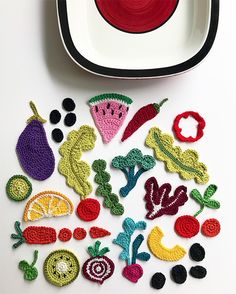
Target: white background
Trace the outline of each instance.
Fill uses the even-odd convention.
[[[26,293],[71,293],[118,293],[122,292],[137,293],[156,293],[149,285],[150,277],[157,271],[163,272],[167,278],[166,285],[160,293],[216,293],[236,294],[235,277],[235,230],[235,111],[236,107],[235,56],[236,49],[235,34],[235,14],[236,6],[235,1],[221,1],[220,22],[216,41],[209,55],[199,67],[183,75],[159,80],[130,81],[101,78],[88,73],[77,67],[66,54],[59,36],[54,0],[28,1],[24,0],[18,1],[1,1],[0,26],[1,35],[0,56],[0,70],[1,78],[0,95],[1,99],[0,118],[0,135],[1,139],[0,152],[0,212],[0,259],[1,263],[0,280],[0,294]],[[14,174],[23,174],[14,151],[18,137],[25,126],[25,121],[32,114],[28,105],[30,99],[34,100],[42,116],[48,118],[50,111],[55,108],[60,109],[63,97],[72,97],[76,100],[77,128],[84,123],[94,125],[86,103],[89,98],[103,92],[116,92],[125,94],[134,99],[128,118],[116,138],[109,145],[104,146],[98,133],[96,148],[82,157],[91,163],[95,159],[101,157],[110,162],[115,155],[125,154],[134,146],[142,149],[143,153],[152,154],[152,150],[144,147],[144,140],[150,127],[157,125],[165,132],[171,133],[173,120],[177,114],[187,110],[199,111],[206,120],[205,136],[198,142],[190,146],[199,151],[201,161],[207,164],[211,178],[210,182],[218,185],[218,191],[215,197],[221,201],[222,207],[217,211],[206,210],[198,217],[201,223],[208,217],[217,217],[222,225],[222,232],[217,238],[207,239],[200,234],[193,239],[187,241],[176,236],[173,230],[175,217],[164,216],[154,221],[149,221],[145,236],[156,223],[161,226],[166,235],[164,241],[165,245],[171,247],[177,243],[189,248],[193,242],[200,242],[206,249],[206,259],[200,263],[208,269],[208,276],[203,280],[195,280],[189,276],[184,285],[177,285],[171,281],[169,274],[170,269],[174,264],[160,261],[152,256],[151,260],[143,264],[144,276],[136,286],[122,277],[121,272],[125,264],[117,259],[120,248],[112,244],[112,240],[121,229],[121,223],[125,216],[133,217],[137,221],[145,217],[144,194],[144,181],[154,174],[160,183],[169,182],[175,187],[185,183],[189,190],[197,187],[202,193],[207,186],[196,185],[194,181],[184,182],[180,180],[177,174],[166,173],[161,162],[157,162],[155,169],[144,174],[131,194],[122,201],[126,209],[125,215],[121,217],[112,217],[107,209],[103,209],[98,220],[92,223],[84,223],[75,216],[40,221],[36,225],[48,225],[57,228],[67,227],[73,229],[77,226],[84,226],[87,230],[92,225],[102,226],[112,231],[112,236],[102,240],[102,244],[110,246],[111,251],[108,255],[116,262],[116,270],[112,278],[106,281],[102,286],[92,283],[80,276],[74,283],[60,290],[45,281],[42,269],[44,259],[53,249],[66,248],[73,250],[79,257],[81,264],[89,257],[85,249],[94,242],[89,236],[83,241],[72,240],[64,244],[59,241],[53,245],[37,246],[23,245],[16,250],[12,250],[12,241],[9,237],[14,230],[14,220],[21,220],[25,203],[16,203],[9,200],[5,192],[6,181]],[[162,109],[157,118],[149,122],[128,141],[120,145],[119,140],[127,122],[138,109],[145,104],[157,101],[168,96],[169,101]],[[65,179],[56,170],[51,178],[43,182],[32,181],[34,194],[47,189],[57,190],[69,196],[76,206],[80,198],[65,185]],[[32,283],[24,281],[22,272],[16,267],[22,258],[30,261],[36,247],[39,251],[39,260],[37,264],[39,271],[39,278]],[[124,175],[112,169],[112,182],[115,193],[125,182]],[[198,205],[190,199],[180,211],[178,215],[191,214],[198,210]],[[58,163],[58,145],[51,140],[50,136],[53,126],[49,122],[44,126]],[[195,264],[187,255],[180,263],[188,269]],[[60,126],[66,136],[72,128],[66,128],[61,122]],[[193,132],[193,125],[188,124],[186,132]],[[142,248],[148,250],[144,241]],[[190,145],[181,144],[184,149]],[[92,183],[94,174],[90,178]]]

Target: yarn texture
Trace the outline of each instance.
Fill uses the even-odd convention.
[[[129,110],[129,106],[134,102],[128,97],[120,94],[112,93],[106,93],[91,98],[88,102],[91,108],[91,113],[95,123],[102,137],[104,143],[109,143],[114,137],[122,126],[125,119]]]
[[[186,250],[182,247],[180,245],[176,245],[172,248],[165,247],[162,243],[162,239],[164,236],[164,234],[161,229],[157,226],[153,228],[148,237],[148,245],[150,250],[154,256],[161,260],[170,261],[177,261],[183,258],[186,254]]]
[[[43,269],[44,271],[44,275],[47,280],[47,281],[56,286],[61,287],[67,285],[71,283],[78,277],[80,269],[79,261],[75,254],[70,251],[62,249],[51,252],[45,260]]]
[[[86,125],[82,125],[78,131],[71,131],[68,136],[67,141],[63,143],[59,150],[62,157],[60,160],[58,168],[60,173],[66,177],[66,181],[68,185],[73,188],[80,195],[81,199],[85,199],[92,191],[92,187],[88,180],[89,175],[91,170],[89,165],[85,162],[81,160],[82,152],[92,150],[95,146],[96,136],[94,132],[94,129]]]
[[[180,206],[183,206],[188,199],[187,192],[187,188],[184,186],[180,186],[175,189],[173,197],[169,195],[172,188],[168,182],[160,186],[160,188],[155,177],[151,177],[146,181],[145,185],[146,193],[145,198],[146,204],[146,208],[148,211],[145,218],[152,220],[163,215],[175,215],[178,211]]]
[[[117,195],[113,193],[112,192],[112,187],[109,183],[110,179],[110,175],[109,173],[105,171],[107,164],[105,160],[100,159],[93,161],[92,168],[96,173],[94,180],[98,185],[98,186],[96,190],[96,195],[104,197],[104,201],[103,202],[104,206],[110,209],[111,214],[116,215],[121,215],[124,213],[124,209],[123,204],[119,203],[119,199]]]
[[[60,216],[71,215],[73,212],[74,208],[72,203],[69,198],[62,194],[58,192],[52,191],[44,191],[32,197],[28,202],[27,202],[24,213],[24,217],[23,217],[25,222],[30,221],[35,221],[44,218],[55,217]]]
[[[162,133],[160,129],[156,127],[150,129],[149,133],[146,139],[146,145],[149,147],[154,149],[156,158],[159,160],[164,162],[166,168],[169,172],[173,172],[178,173],[181,178],[185,180],[189,180],[193,179],[199,184],[206,184],[209,180],[209,176],[207,172],[207,166],[199,161],[199,155],[195,150],[189,149],[182,151],[180,147],[173,145],[174,141],[173,137],[167,134]]]
[[[30,196],[32,192],[32,185],[28,178],[22,175],[13,175],[8,181],[6,187],[6,192],[9,198],[15,201],[20,201],[24,200]]]

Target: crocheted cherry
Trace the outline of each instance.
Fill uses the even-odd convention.
[[[35,105],[31,100],[30,105],[34,115],[27,120],[28,125],[26,126],[24,130],[19,137],[16,147],[16,151],[21,165],[25,172],[31,177],[37,180],[44,180],[50,177],[54,170],[55,166],[55,159],[52,150],[49,145],[47,139],[45,131],[43,125],[46,121],[39,115]]]
[[[175,229],[176,233],[182,237],[187,238],[191,238],[198,234],[198,233],[200,229],[200,225],[196,217],[203,211],[205,207],[216,209],[220,208],[220,204],[218,201],[210,199],[212,198],[212,197],[215,193],[217,189],[217,185],[209,185],[205,192],[203,196],[200,193],[197,189],[192,190],[190,196],[196,201],[200,204],[201,208],[194,215],[194,216],[187,215],[181,216],[176,220],[175,225]]]
[[[202,234],[208,237],[213,237],[217,236],[220,232],[221,228],[220,222],[216,219],[214,218],[209,219],[205,220],[201,228]]]
[[[89,280],[101,284],[107,279],[112,276],[115,266],[112,260],[104,255],[108,252],[110,251],[108,247],[105,247],[100,250],[99,248],[101,244],[101,242],[100,241],[96,241],[94,247],[90,246],[88,247],[88,251],[92,257],[85,262],[82,269],[84,276]]]

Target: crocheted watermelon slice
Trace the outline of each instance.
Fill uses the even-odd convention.
[[[107,94],[102,94],[94,97],[89,100],[89,104],[91,108],[91,113],[104,142],[105,143],[109,143],[119,130],[123,123],[129,110],[129,106],[133,101],[128,97],[120,94],[112,93],[105,93]]]

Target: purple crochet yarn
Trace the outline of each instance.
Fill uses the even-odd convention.
[[[45,131],[43,126],[41,122],[37,120],[32,120],[25,128],[21,134],[19,138],[16,146],[16,150],[20,163],[22,167],[29,176],[37,180],[44,180],[50,177],[54,170],[55,166],[55,159],[52,151],[48,143]]]

